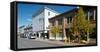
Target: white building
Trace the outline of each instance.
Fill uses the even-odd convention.
[[[19,27],[18,26],[18,30],[17,33],[18,31],[18,36],[20,36],[24,34],[24,30],[25,26],[24,25]]]
[[[29,24],[25,26],[24,31],[24,37],[25,35],[28,39],[30,35],[32,32],[33,34],[32,28],[32,24]]]
[[[45,35],[46,35],[49,36],[47,35],[48,33],[49,28],[48,30],[49,22],[48,18],[51,18],[59,14],[59,13],[47,7],[43,7],[42,9],[35,14],[33,16],[33,21],[32,19],[33,23],[33,33],[38,34],[36,35],[40,38],[43,37],[47,37]],[[46,34],[44,35],[43,36],[44,33]]]

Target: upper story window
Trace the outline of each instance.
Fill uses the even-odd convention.
[[[87,11],[86,15],[85,13],[86,17],[86,20],[93,20],[94,15],[93,11]]]
[[[44,21],[44,18],[39,18],[40,23],[41,22]]]
[[[50,12],[48,12],[48,16],[50,16]]]
[[[72,23],[72,17],[67,17],[67,22],[68,24]]]
[[[62,19],[58,19],[58,25],[62,25]]]
[[[55,22],[53,21],[51,22],[52,26],[55,26]]]

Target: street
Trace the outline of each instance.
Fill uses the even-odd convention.
[[[19,50],[21,48],[33,48],[46,47],[51,47],[60,46],[62,45],[49,43],[41,41],[40,41],[33,39],[22,38],[18,38],[18,46]]]
[[[18,43],[17,41],[18,45],[18,49],[23,48],[34,48],[47,47],[51,47],[64,46],[72,46],[81,45],[85,45],[87,44],[72,43],[67,43],[65,44],[64,42],[58,41],[47,40],[39,39],[34,39],[22,38],[18,37]],[[90,43],[88,44],[87,45],[92,45],[96,44],[95,40],[96,42],[96,40],[91,39]]]

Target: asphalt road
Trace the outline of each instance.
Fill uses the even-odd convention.
[[[49,42],[44,40],[45,41],[42,41],[34,39],[21,38],[18,38],[18,42],[16,43],[18,43],[18,47],[19,49],[22,48],[35,48],[46,47],[50,47],[63,46],[67,46],[80,45],[85,45],[85,44],[72,43],[63,44],[60,42],[54,41],[56,42],[50,41]],[[96,40],[91,40],[89,44],[86,45],[93,45],[96,44]],[[60,45],[60,43],[61,43],[61,44]]]
[[[18,38],[18,42],[16,43],[18,43],[18,47],[19,49],[22,48],[32,48],[45,47],[50,47],[61,46],[57,44],[53,44],[45,42],[40,41],[33,39],[22,38]]]

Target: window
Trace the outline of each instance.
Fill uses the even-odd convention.
[[[70,23],[72,23],[72,17],[70,17]]]
[[[93,12],[90,12],[90,20],[93,20],[94,14],[93,16]]]
[[[54,26],[55,25],[53,21],[52,26]]]
[[[53,20],[52,22],[52,26],[55,26],[55,22]]]
[[[67,17],[67,22],[68,24],[72,22],[72,17]]]
[[[62,25],[62,19],[58,19],[58,25]]]
[[[45,19],[43,18],[39,18],[39,22],[43,21]]]
[[[50,12],[48,12],[48,16],[50,16]]]

